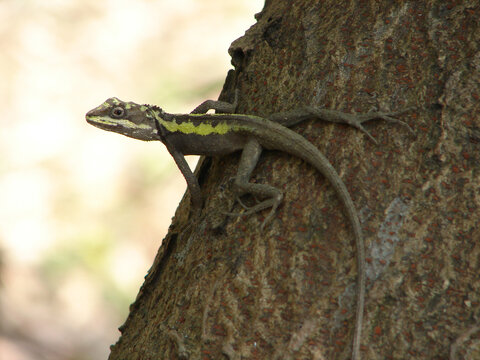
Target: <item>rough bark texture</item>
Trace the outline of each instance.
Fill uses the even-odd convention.
[[[418,109],[400,117],[413,127],[416,138],[401,126],[376,122],[366,125],[379,142],[377,146],[351,127],[308,121],[294,128],[317,146],[328,157],[346,183],[361,217],[367,248],[367,296],[361,355],[366,359],[447,359],[455,342],[458,358],[480,359],[480,333],[474,330],[480,316],[480,119],[480,7],[478,1],[403,1],[268,0],[255,25],[229,49],[235,66],[226,83],[222,98],[230,98],[234,87],[240,88],[239,112],[263,115],[309,104],[346,111],[396,110],[415,105]],[[306,163],[279,152],[264,152],[251,180],[283,188],[286,197],[273,222],[263,232],[259,229],[265,213],[226,219],[220,212],[233,202],[228,191],[237,166],[239,155],[204,160],[198,172],[206,200],[201,219],[188,222],[189,199],[186,195],[124,326],[119,342],[112,348],[111,359],[349,359],[354,325],[356,272],[353,233],[339,201],[328,183]]]

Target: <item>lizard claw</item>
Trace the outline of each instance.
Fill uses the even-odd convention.
[[[351,125],[353,125],[353,126],[362,132],[369,137],[369,138],[375,145],[379,145],[378,144],[377,140],[373,137],[369,131],[365,129],[361,123],[356,123]]]
[[[222,213],[228,216],[235,216],[235,217],[239,216],[250,215],[268,208],[271,208],[270,212],[265,218],[261,225],[261,230],[263,230],[268,223],[272,220],[280,203],[281,203],[281,199],[279,200],[275,198],[271,198],[263,201],[253,206],[249,207],[242,203],[237,196],[237,200],[239,203],[246,211],[242,213],[224,212]]]
[[[412,135],[416,135],[414,131],[409,124],[401,120],[391,117],[391,115],[395,115],[394,113],[390,114],[386,113],[385,115],[378,116],[384,120],[402,125],[406,127],[412,134]]]
[[[364,114],[343,114],[343,119],[345,122],[361,131],[368,136],[370,140],[377,144],[377,142],[370,133],[369,131],[364,128],[362,124],[367,121],[378,119],[382,119],[388,122],[399,124],[405,126],[414,136],[415,134],[413,130],[410,125],[403,121],[392,117],[411,110],[416,108],[414,107],[410,107],[408,108],[393,112],[372,112]]]

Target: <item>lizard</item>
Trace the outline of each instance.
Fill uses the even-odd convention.
[[[249,180],[263,149],[279,150],[297,157],[309,163],[331,183],[344,206],[354,231],[357,263],[356,315],[352,351],[352,360],[360,360],[360,345],[364,311],[366,278],[365,269],[365,251],[361,225],[353,202],[343,181],[325,156],[310,141],[288,128],[303,121],[316,118],[330,122],[347,124],[360,130],[376,143],[375,138],[361,125],[366,121],[380,119],[404,125],[412,132],[408,124],[393,117],[413,108],[409,108],[395,112],[371,112],[363,114],[352,114],[311,106],[305,106],[289,111],[276,113],[265,117],[235,113],[238,97],[236,90],[234,103],[210,100],[204,101],[189,114],[176,114],[168,113],[156,105],[142,105],[131,102],[126,102],[114,97],[109,99],[86,114],[86,122],[101,129],[118,133],[133,138],[145,141],[161,141],[170,153],[186,180],[194,212],[199,213],[203,203],[201,191],[198,181],[185,160],[185,155],[221,156],[238,151],[242,151],[234,183],[234,187],[238,202],[245,207],[239,200],[240,195],[249,194],[265,199],[244,211],[244,215],[271,208],[270,212],[263,222],[262,227],[271,220],[283,198],[283,193],[275,187],[264,184],[250,183]],[[217,113],[206,113],[213,109]]]

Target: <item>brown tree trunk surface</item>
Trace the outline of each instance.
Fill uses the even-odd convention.
[[[367,295],[361,352],[364,359],[449,359],[480,359],[480,274],[480,49],[480,6],[478,1],[270,0],[257,18],[258,22],[230,47],[234,69],[227,79],[222,98],[231,100],[234,88],[240,89],[239,113],[266,115],[307,104],[350,112],[393,111],[413,106],[418,108],[399,116],[414,128],[414,137],[403,126],[377,121],[365,125],[379,143],[375,144],[355,128],[310,120],[292,128],[317,146],[328,158],[347,185],[361,219],[367,251]],[[243,211],[229,193],[239,158],[238,154],[215,159],[205,159],[197,169],[206,204],[199,219],[189,219],[190,199],[186,194],[124,325],[118,343],[112,347],[111,359],[350,359],[355,311],[356,267],[354,237],[344,209],[329,183],[309,165],[284,153],[264,151],[251,180],[276,186],[286,194],[274,220],[261,232],[260,226],[268,211],[241,217],[225,217],[221,211]],[[252,205],[255,200],[247,197],[244,201]]]

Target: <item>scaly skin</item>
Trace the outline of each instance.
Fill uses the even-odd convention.
[[[225,155],[232,152],[242,150],[242,154],[235,182],[236,191],[238,196],[248,193],[264,200],[247,210],[244,215],[272,207],[262,226],[272,219],[276,209],[282,200],[283,194],[277,189],[268,185],[250,183],[249,179],[263,148],[283,151],[306,161],[327,178],[334,188],[347,211],[347,216],[353,227],[357,252],[357,269],[358,275],[356,309],[356,319],[353,344],[352,359],[360,360],[360,346],[365,297],[365,248],[359,218],[352,200],[344,183],[330,163],[318,149],[304,138],[287,127],[308,119],[317,118],[330,122],[345,123],[360,129],[374,141],[373,137],[363,128],[362,123],[374,119],[381,119],[405,125],[410,129],[407,124],[391,117],[411,109],[393,113],[348,114],[336,111],[307,106],[287,112],[274,114],[266,118],[250,115],[234,114],[235,106],[223,102],[205,101],[190,114],[170,114],[155,106],[137,104],[130,102],[124,102],[116,98],[110,98],[100,106],[88,112],[86,116],[87,122],[102,129],[119,133],[137,139],[147,141],[159,140],[165,144],[186,179],[192,198],[193,207],[200,211],[202,204],[202,196],[197,180],[185,161],[184,155]],[[225,114],[205,114],[210,109],[233,112]]]

